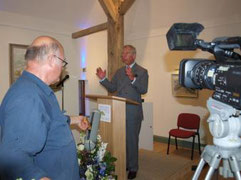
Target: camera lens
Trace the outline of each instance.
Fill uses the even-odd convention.
[[[216,68],[214,64],[214,61],[200,61],[200,62],[196,64],[191,72],[191,78],[194,84],[199,87],[199,89],[207,88],[210,89],[214,89],[213,80],[214,77],[212,73],[209,72],[214,72]]]

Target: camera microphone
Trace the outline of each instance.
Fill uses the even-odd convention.
[[[64,83],[69,77],[68,73],[66,76],[65,74],[65,76],[61,81],[60,79],[59,83],[55,86],[58,87]]]

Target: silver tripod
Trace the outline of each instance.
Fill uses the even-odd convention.
[[[208,118],[209,128],[213,138],[214,145],[210,145],[206,146],[201,156],[201,159],[196,170],[192,180],[197,180],[206,162],[210,167],[204,180],[210,180],[215,170],[219,168],[219,174],[226,178],[230,177],[234,177],[238,180],[241,180],[240,169],[241,171],[241,138],[240,140],[241,132],[241,121],[240,112],[231,106],[220,102],[210,98],[207,102],[207,106],[210,112],[210,117]],[[222,167],[219,166],[222,159]]]

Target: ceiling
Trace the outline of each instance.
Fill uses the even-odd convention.
[[[241,17],[241,0],[171,0],[136,0],[135,2],[128,12],[125,18],[126,25],[131,28],[144,29],[150,28],[152,29],[169,26],[175,22],[187,22],[201,20],[205,20],[211,18],[217,18],[237,16]],[[85,28],[102,23],[106,22],[106,16],[99,3],[98,0],[0,0],[0,11],[5,11],[18,14],[51,20],[71,25],[72,27]]]
[[[106,17],[98,1],[96,0],[0,0],[0,11],[5,11],[13,13],[21,14],[22,15],[35,17],[60,22],[74,26],[83,27],[100,23],[106,22]]]

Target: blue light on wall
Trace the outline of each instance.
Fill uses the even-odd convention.
[[[81,58],[80,62],[80,66],[82,71],[81,72],[81,77],[79,77],[83,80],[86,80],[86,66],[87,68],[86,56],[87,52],[86,51],[86,38],[81,38],[80,43],[80,58]],[[83,22],[80,24],[78,24],[78,27],[83,30],[84,29],[86,29],[92,26],[91,25],[89,22]]]
[[[86,51],[82,49],[81,54],[81,66],[82,68],[86,68]]]
[[[85,22],[77,25],[80,29],[84,30],[82,29],[86,29],[92,26],[90,25],[92,24],[87,23],[89,22]]]
[[[82,80],[86,80],[86,48],[84,44],[81,48],[80,54],[81,53],[80,55],[81,59],[81,64],[80,65],[82,70],[81,73],[81,78]]]

